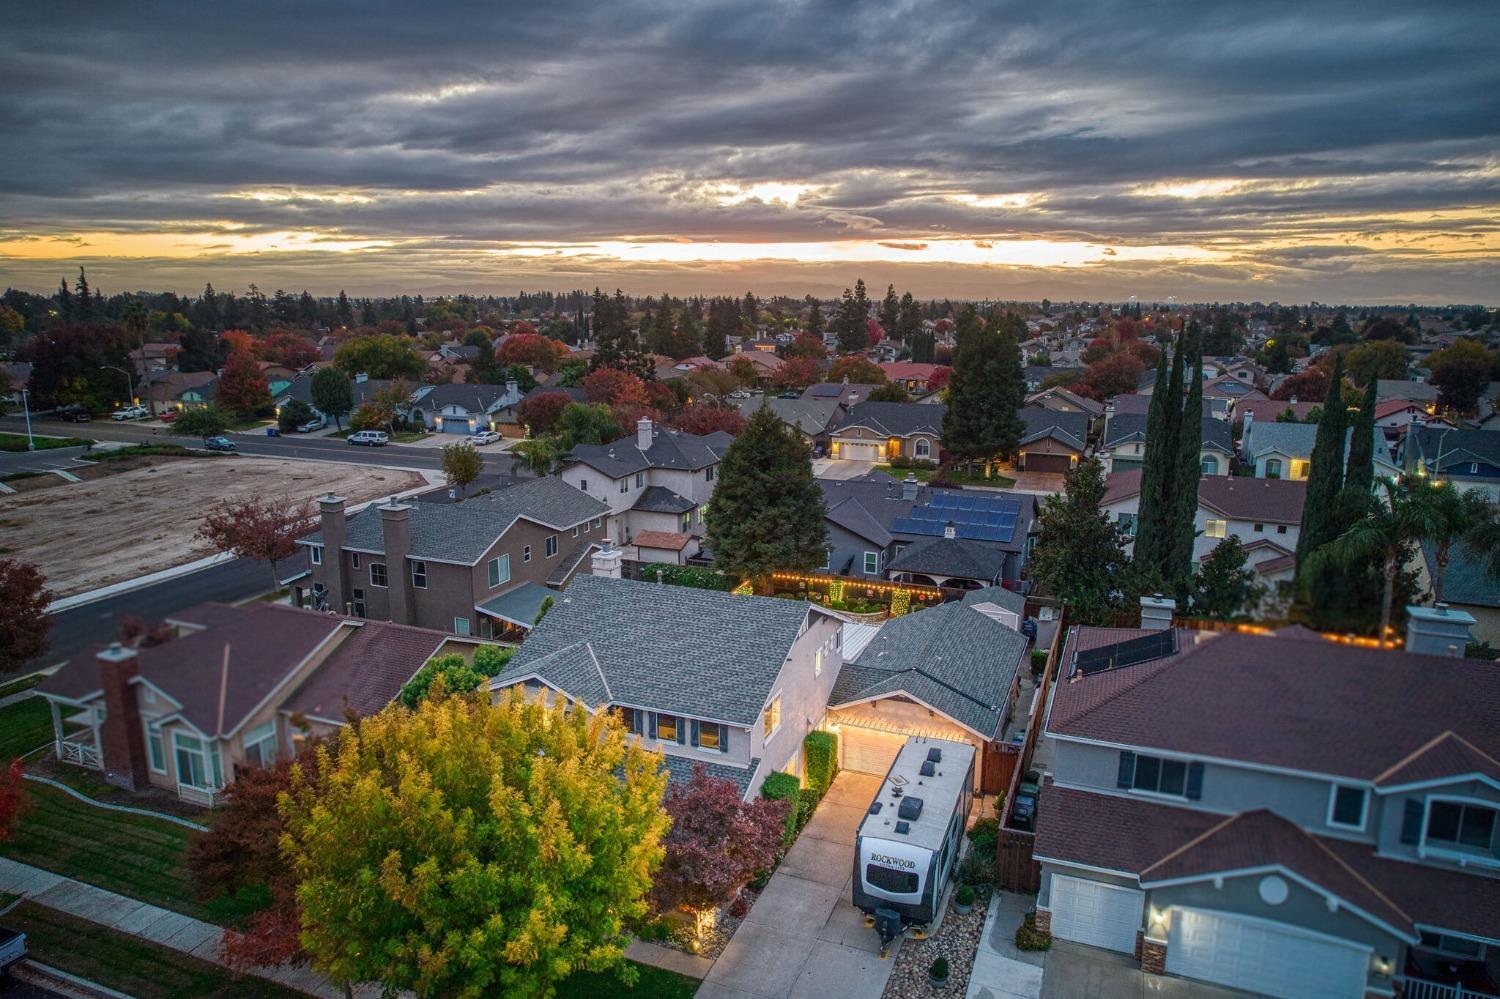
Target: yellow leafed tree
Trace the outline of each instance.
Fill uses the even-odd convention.
[[[316,785],[294,776],[293,789],[279,803],[287,826],[281,849],[298,874],[303,944],[317,968],[342,983],[371,981],[429,996],[544,996],[557,981],[578,970],[632,972],[623,960],[627,922],[643,915],[668,820],[660,805],[666,781],[658,756],[628,742],[613,715],[549,706],[511,691],[496,705],[484,694],[446,696],[438,689],[413,712],[396,706],[345,731]]]

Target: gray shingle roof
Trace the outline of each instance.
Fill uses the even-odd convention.
[[[1485,568],[1485,557],[1468,549],[1463,543],[1450,547],[1449,560],[1444,577],[1443,600],[1452,604],[1487,607],[1500,607],[1500,581],[1489,575]],[[1422,551],[1430,575],[1436,575],[1436,547],[1429,542],[1423,542]]]
[[[994,586],[971,591],[962,598],[961,603],[970,607],[982,603],[991,603],[1011,611],[1020,616],[1024,615],[1026,599],[1022,593],[999,586]]]
[[[519,391],[510,392],[506,386],[477,383],[452,383],[437,386],[424,398],[423,405],[432,408],[439,408],[449,405],[458,405],[473,414],[483,414],[520,403],[522,395]]]
[[[1423,427],[1411,430],[1412,440],[1407,446],[1416,445],[1420,454],[1429,467],[1436,463],[1441,453],[1441,471],[1446,471],[1457,465],[1464,465],[1476,461],[1500,467],[1500,432],[1484,430],[1469,430],[1449,429],[1441,426]]]
[[[1125,443],[1146,440],[1146,430],[1148,419],[1147,415],[1130,413],[1124,414],[1117,413],[1107,421],[1101,448],[1108,450]],[[1233,454],[1232,433],[1228,422],[1204,415],[1201,420],[1202,447],[1218,450],[1227,455]]]
[[[918,500],[904,500],[902,483],[884,472],[870,472],[852,479],[817,479],[818,484],[823,493],[829,521],[859,536],[878,543],[883,546],[891,542],[890,528],[895,520],[909,513]],[[926,487],[919,487],[918,498],[924,498],[930,494]]]
[[[608,444],[576,446],[569,456],[570,460],[581,462],[607,475],[616,478],[649,468],[696,470],[719,462],[734,439],[728,434],[721,432],[705,435],[692,435],[668,428],[656,427],[650,449],[643,452],[637,446],[637,437],[633,434]]]
[[[559,592],[532,582],[525,582],[487,601],[477,607],[481,612],[527,629],[531,628],[545,601],[550,598],[554,600],[561,596]]]
[[[935,538],[912,544],[890,564],[889,570],[962,577],[976,580],[993,581],[1003,575],[1006,554],[979,542],[957,538]]]
[[[1317,424],[1266,422],[1251,422],[1244,443],[1244,452],[1247,460],[1253,461],[1261,455],[1274,451],[1293,458],[1306,459],[1311,457],[1318,427]]]
[[[862,402],[851,407],[846,416],[834,429],[835,433],[854,427],[864,427],[886,436],[904,437],[926,432],[940,437],[946,407],[939,404],[882,402]]]
[[[608,701],[743,725],[755,724],[809,611],[817,611],[804,601],[739,595],[685,587],[579,575],[525,641],[510,665],[494,682],[500,688],[536,672],[574,697],[597,703],[607,684]],[[589,679],[590,659],[598,662],[603,679]],[[570,682],[586,689],[569,689]]]
[[[805,398],[795,399],[753,397],[737,401],[737,407],[742,416],[748,419],[764,404],[785,423],[794,427],[807,436],[816,436],[826,433],[840,412],[838,399]]]
[[[684,783],[691,779],[695,764],[702,763],[705,767],[709,776],[734,782],[742,796],[748,791],[750,783],[760,763],[760,758],[753,758],[747,767],[736,766],[664,753],[663,758],[668,774],[669,782]]]
[[[1022,445],[1051,436],[1081,452],[1086,446],[1089,423],[1088,415],[1081,412],[1068,412],[1054,411],[1039,407],[1026,406],[1016,412],[1026,427],[1020,442]]]
[[[682,514],[691,510],[697,505],[664,486],[651,486],[644,489],[631,509],[636,511],[673,514]]]
[[[1010,688],[1027,652],[1027,641],[1022,635],[956,601],[887,621],[854,662],[843,666],[830,698],[830,707],[874,697],[905,692],[987,738],[997,738],[1003,726]]]

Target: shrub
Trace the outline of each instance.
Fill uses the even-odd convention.
[[[666,584],[721,591],[729,591],[732,584],[731,578],[718,571],[701,567],[669,565],[662,564],[650,566],[642,570],[642,579],[659,581]]]
[[[822,793],[812,788],[804,788],[799,790],[796,813],[796,830],[800,832],[810,819],[821,799]]]
[[[1041,650],[1033,650],[1031,654],[1031,670],[1034,675],[1039,676],[1045,670],[1049,656],[1047,651]]]
[[[971,849],[959,864],[956,876],[960,884],[971,885],[988,885],[993,883],[995,879],[993,852],[983,853],[976,849]]]
[[[496,676],[506,667],[516,651],[513,647],[481,646],[475,650],[472,664],[474,669],[489,677]]]
[[[465,661],[461,655],[449,654],[432,659],[420,669],[414,677],[403,686],[399,694],[400,701],[409,708],[415,709],[428,695],[433,683],[441,677],[443,689],[448,693],[466,693],[479,687],[485,681],[485,675]]]
[[[800,809],[800,782],[795,775],[778,772],[768,776],[762,784],[762,797],[771,800],[788,800],[795,806],[788,811],[783,843],[788,844],[792,841],[798,828],[797,822]]]
[[[891,618],[898,617],[904,615],[910,611],[912,592],[906,589],[898,589],[893,592],[889,610]]]
[[[736,919],[742,919],[748,914],[749,908],[749,904],[742,895],[737,895],[729,907],[728,911],[730,916]]]
[[[1050,949],[1052,941],[1051,934],[1040,930],[1035,926],[1035,914],[1027,914],[1018,928],[1015,935],[1015,943],[1018,949],[1025,951],[1044,951]]]
[[[988,838],[992,840],[998,839],[999,821],[997,817],[992,816],[976,820],[968,830],[966,834],[971,841],[976,841],[982,838]]]
[[[891,459],[890,464],[893,469],[936,470],[938,466],[937,462],[931,460],[901,456],[897,456]]]
[[[804,742],[808,787],[815,789],[820,796],[827,791],[837,773],[837,736],[830,732],[822,731],[813,731],[805,738]]]
[[[973,904],[975,900],[975,892],[973,886],[966,884],[961,884],[955,892],[955,901],[960,905],[969,906]]]
[[[949,962],[945,956],[940,955],[932,962],[929,972],[932,978],[940,980],[948,979],[950,973]]]

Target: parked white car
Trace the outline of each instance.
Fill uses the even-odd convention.
[[[141,419],[147,416],[148,412],[145,407],[138,405],[134,405],[117,410],[112,413],[112,419],[116,421],[124,421]]]
[[[494,431],[486,430],[474,433],[469,439],[469,443],[475,446],[483,446],[496,443],[502,440],[502,435]]]
[[[389,443],[390,438],[386,432],[373,430],[365,430],[351,434],[347,442],[352,445],[383,446]]]
[[[324,429],[327,424],[326,418],[319,416],[301,424],[296,428],[298,433],[308,433]]]

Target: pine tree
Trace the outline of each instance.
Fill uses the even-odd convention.
[[[677,320],[677,326],[672,342],[672,349],[666,352],[678,360],[699,355],[702,350],[702,330],[700,306],[696,300],[683,309]]]
[[[84,268],[80,267],[79,277],[76,286],[76,303],[75,307],[78,319],[87,319],[93,314],[94,303]]]
[[[642,348],[639,333],[629,322],[629,311],[623,292],[617,289],[613,297],[607,297],[596,287],[593,299],[595,331],[595,352],[591,360],[590,369],[615,368],[634,374],[646,380],[654,380],[654,364]]]
[[[896,338],[900,317],[900,301],[895,292],[893,285],[888,285],[888,289],[879,311],[879,321],[887,336],[892,338]]]
[[[663,305],[653,318],[648,311],[647,318],[650,322],[646,332],[645,343],[647,351],[655,354],[672,355],[674,346],[676,326],[672,312],[669,308]]]
[[[1347,414],[1342,396],[1343,363],[1341,355],[1336,356],[1315,439],[1296,553],[1297,571],[1300,580],[1304,562],[1315,551],[1341,534],[1338,500],[1343,482]]]
[[[353,310],[345,291],[341,289],[337,298],[336,314],[339,325],[346,327],[352,326],[354,322]]]
[[[840,351],[844,353],[856,353],[861,352],[868,346],[867,304],[864,308],[851,290],[846,288],[843,294],[834,325],[834,331],[837,337]],[[863,288],[861,281],[861,293]]]
[[[755,294],[747,291],[743,300],[741,317],[747,336],[754,336],[758,328],[759,320],[759,307]]]
[[[1192,588],[1194,561],[1195,524],[1201,468],[1203,379],[1203,355],[1201,326],[1194,320],[1189,323],[1181,348],[1193,365],[1192,382],[1183,406],[1176,445],[1178,454],[1170,491],[1167,496],[1170,506],[1169,535],[1172,545],[1164,570],[1165,580],[1181,604],[1185,605]]]
[[[742,578],[760,580],[777,571],[807,571],[827,563],[825,509],[822,493],[812,475],[811,454],[801,434],[786,425],[764,404],[749,420],[722,460],[707,520],[707,542],[719,567]]]
[[[886,331],[896,339],[911,347],[913,339],[922,332],[920,309],[909,290],[902,297],[900,304],[897,324],[894,332],[890,330]],[[922,363],[931,363],[931,353]],[[913,360],[921,360],[915,357],[915,350],[913,347]]]
[[[826,325],[819,301],[810,295],[806,299],[809,311],[806,326],[808,332],[819,337],[823,335]]]
[[[1011,312],[988,323],[983,343],[984,369],[983,380],[985,457],[998,456],[1009,459],[1014,456],[1026,427],[1018,414],[1025,398],[1024,363],[1019,344],[1025,333],[1024,320]]]
[[[986,363],[984,325],[974,306],[969,303],[957,319],[953,371],[948,384],[948,402],[943,419],[943,448],[956,459],[969,465],[986,454],[984,388]]]

